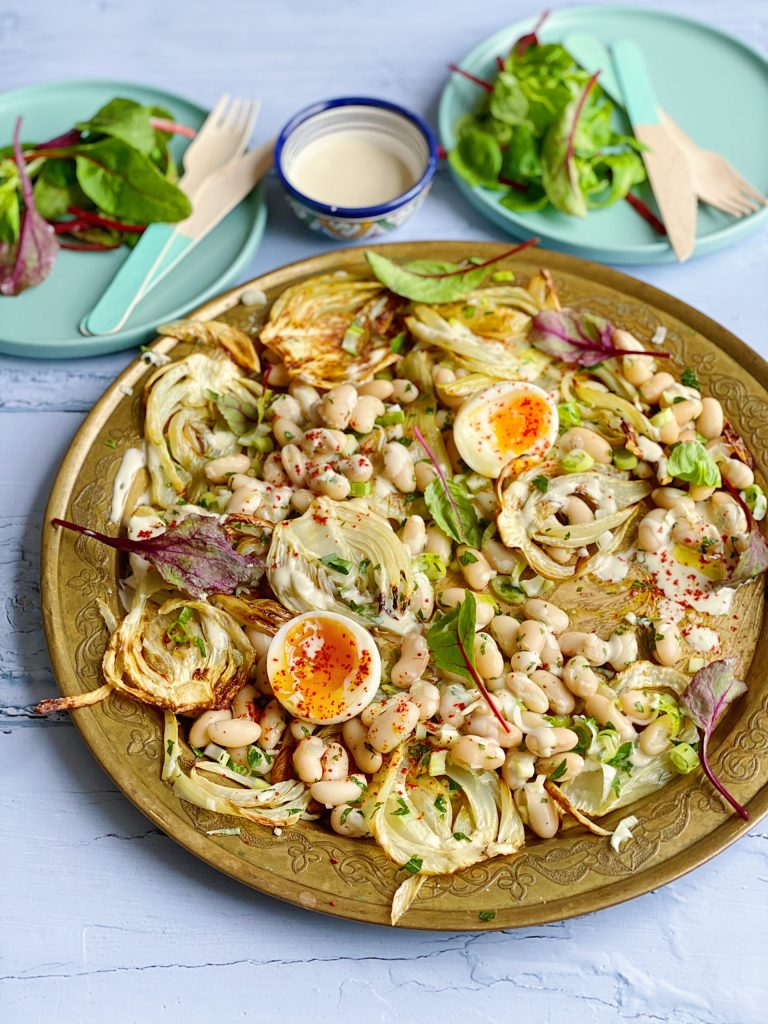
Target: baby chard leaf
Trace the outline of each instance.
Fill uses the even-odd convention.
[[[79,185],[96,206],[111,216],[132,224],[147,224],[155,222],[176,222],[184,219],[192,212],[188,197],[167,179],[148,158],[128,144],[117,138],[108,138],[98,142],[76,148],[74,153]]]
[[[263,573],[263,565],[236,552],[226,531],[215,517],[191,515],[158,536],[140,540],[110,536],[57,518],[52,520],[53,524],[91,537],[115,549],[137,554],[146,559],[168,584],[201,599],[212,593],[233,594],[237,587],[255,584]]]
[[[544,139],[541,156],[543,186],[552,205],[563,212],[574,216],[585,217],[588,211],[586,198],[580,187],[578,170],[575,155],[575,138],[578,124],[590,92],[597,79],[595,74],[588,82],[583,91],[572,99],[558,120],[551,125]]]
[[[734,676],[735,658],[727,658],[710,663],[696,673],[681,697],[680,707],[702,732],[701,748],[699,752],[703,770],[712,784],[744,820],[748,820],[748,813],[727,790],[715,775],[708,760],[708,744],[714,728],[731,703],[747,690],[747,684]]]

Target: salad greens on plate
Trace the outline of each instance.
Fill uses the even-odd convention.
[[[461,118],[456,127],[457,143],[447,156],[452,166],[469,184],[502,192],[501,205],[515,212],[539,211],[550,205],[569,215],[583,217],[591,210],[608,206],[628,196],[632,188],[647,178],[639,151],[643,146],[632,136],[616,130],[613,125],[615,107],[594,77],[585,72],[561,44],[542,44],[534,31],[516,41],[507,57],[497,57],[498,74],[493,82],[487,82],[452,65],[452,70],[472,80],[485,94],[474,112]]]
[[[20,142],[22,119],[17,117],[12,145],[0,149],[0,295],[14,296],[44,280],[53,268],[59,248],[95,252],[134,244],[148,223],[182,221],[192,212],[189,200],[177,184],[177,169],[168,145],[173,134],[194,135],[192,130],[174,122],[171,114],[162,107],[143,105],[131,99],[115,97],[89,118],[53,139],[37,143]]]

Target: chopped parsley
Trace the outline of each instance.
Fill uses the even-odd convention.
[[[567,763],[564,758],[557,766],[551,774],[550,779],[552,782],[557,781],[563,777],[567,770]]]
[[[353,563],[346,559],[340,557],[334,554],[327,554],[318,560],[327,567],[332,570],[346,576],[350,574],[353,567]]]
[[[497,913],[494,909],[490,911],[483,911],[479,912],[478,917],[480,921],[485,922],[489,922],[495,920]]]
[[[398,805],[398,809],[391,812],[393,816],[404,816],[410,814],[410,810],[404,799],[400,796],[397,801]]]
[[[464,833],[459,831],[453,833],[453,838],[458,841],[470,841],[470,837]]]
[[[532,482],[533,486],[537,488],[541,493],[547,493],[549,484],[549,481],[547,477],[539,475],[533,478]]]
[[[413,855],[406,864],[403,865],[403,869],[412,874],[416,874],[421,870],[423,863],[423,859]]]
[[[690,387],[700,391],[701,390],[699,381],[694,371],[690,367],[686,367],[683,371],[680,378],[680,383],[687,387]]]
[[[117,441],[111,438],[107,439],[103,444],[113,450],[117,450]]]
[[[434,806],[438,812],[442,815],[446,814],[447,806],[447,802],[445,796],[441,795],[436,798],[434,802]]]
[[[478,562],[478,558],[470,551],[466,550],[459,557],[459,562],[462,566],[466,566]]]

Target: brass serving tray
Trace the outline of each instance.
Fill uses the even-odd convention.
[[[577,827],[549,841],[531,840],[517,856],[484,862],[456,875],[427,881],[401,925],[421,929],[474,930],[520,927],[559,920],[604,908],[655,889],[706,861],[741,836],[768,811],[768,638],[755,626],[751,640],[757,645],[747,676],[749,690],[718,728],[711,757],[715,770],[751,815],[746,823],[722,802],[701,773],[679,778],[658,793],[606,818],[608,827],[630,812],[640,818],[633,839],[617,854],[606,841]],[[275,834],[267,828],[201,810],[179,801],[161,780],[161,726],[158,712],[117,695],[72,715],[91,751],[119,788],[160,828],[210,865],[263,892],[313,910],[372,923],[388,924],[392,894],[405,876],[373,842],[339,837],[317,823],[304,823]],[[97,601],[103,600],[117,611],[117,555],[93,540],[50,527],[51,517],[67,518],[107,532],[113,481],[124,450],[141,437],[143,380],[152,368],[137,360],[106,390],[78,432],[61,466],[48,504],[42,542],[42,605],[46,637],[61,693],[78,694],[101,685],[100,664],[107,637]],[[760,477],[768,477],[768,365],[734,335],[692,308],[654,288],[608,268],[567,255],[540,250],[521,253],[513,263],[524,277],[542,266],[550,268],[564,302],[602,313],[647,339],[659,324],[668,328],[667,345],[678,367],[691,366],[751,447]],[[285,287],[312,275],[341,269],[358,270],[366,267],[362,249],[349,249],[290,264],[234,289],[200,307],[194,315],[208,320],[235,306],[246,287],[261,287],[272,301]],[[498,243],[425,242],[378,246],[396,261],[420,258],[457,260],[469,254],[489,257],[504,250]],[[210,836],[208,830],[240,826],[241,836]],[[155,347],[173,356],[177,341],[164,337]],[[493,921],[481,921],[482,912],[496,911]]]

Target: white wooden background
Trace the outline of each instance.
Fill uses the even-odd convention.
[[[70,723],[35,720],[29,707],[55,691],[39,616],[38,542],[44,506],[58,463],[84,415],[132,354],[63,363],[0,358],[0,699],[3,814],[0,1015],[8,1022],[236,1022],[379,1022],[445,1019],[477,1024],[525,1020],[537,1024],[670,1021],[676,1024],[760,1024],[767,1020],[768,824],[756,824],[749,836],[692,875],[638,900],[583,919],[514,932],[471,935],[388,931],[314,915],[252,892],[194,859],[144,819],[101,772]],[[404,102],[433,119],[447,62],[511,19],[537,13],[536,1],[398,0],[218,0],[0,0],[0,88],[75,76],[110,77],[155,83],[210,104],[222,90],[264,98],[260,133],[271,134],[298,108],[319,97],[363,92]],[[686,267],[641,268],[635,273],[710,314],[767,356],[766,234]],[[428,204],[397,239],[501,237],[468,207],[442,174]],[[700,18],[765,48],[768,39],[766,0],[674,0],[663,6]],[[270,181],[268,235],[251,268],[254,274],[328,248],[294,222]]]

